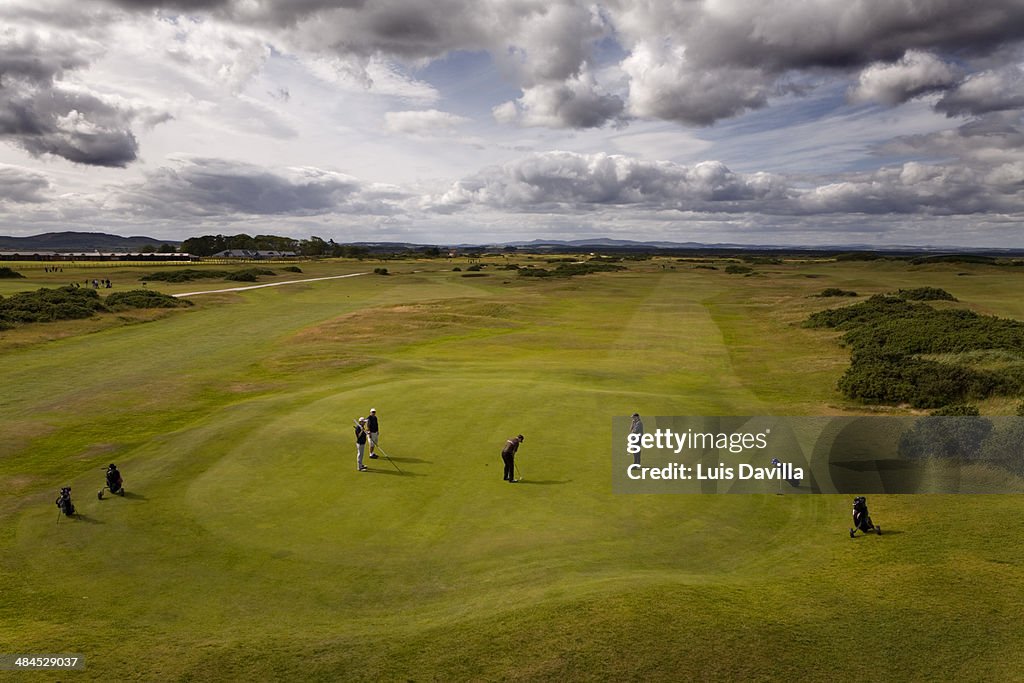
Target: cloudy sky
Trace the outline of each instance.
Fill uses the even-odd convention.
[[[350,241],[478,242],[593,237],[736,243],[1024,246],[1024,1],[1015,0],[608,0],[596,4],[567,0],[1,0],[0,5],[0,234],[23,236],[62,229],[179,239],[202,234],[265,233]]]

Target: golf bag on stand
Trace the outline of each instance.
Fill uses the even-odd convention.
[[[854,528],[850,528],[850,537],[853,538],[857,530],[866,534],[874,530],[879,536],[882,533],[881,528],[874,525],[869,515],[865,496],[854,497],[853,506],[853,518]]]
[[[75,514],[75,508],[71,500],[71,487],[63,487],[60,492],[60,494],[54,502],[64,516],[70,517]]]
[[[123,479],[115,464],[111,463],[106,471],[106,485],[104,489],[100,489],[98,493],[98,499],[102,499],[104,490],[109,489],[112,494],[117,494],[123,497],[125,493],[123,486]]]

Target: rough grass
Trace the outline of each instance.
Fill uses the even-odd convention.
[[[144,325],[110,325],[49,342],[29,342],[0,354],[0,431],[0,485],[9,494],[0,499],[0,652],[82,652],[88,661],[80,680],[935,680],[1014,680],[1024,666],[1024,569],[1019,560],[1024,517],[1016,496],[875,496],[871,515],[888,530],[885,536],[848,539],[849,500],[828,496],[629,496],[610,493],[610,417],[631,414],[823,414],[854,410],[834,390],[847,358],[831,337],[799,326],[823,302],[809,297],[827,284],[872,293],[916,286],[945,286],[969,265],[914,267],[889,262],[773,265],[757,280],[706,270],[665,271],[657,260],[576,279],[462,280],[449,262],[388,263],[402,277],[348,279],[266,289],[207,300]],[[1019,291],[979,267],[979,277],[959,280],[957,295],[988,314],[1021,313]],[[381,444],[403,473],[383,459],[357,474],[350,421],[372,407],[381,414]],[[503,439],[520,431],[527,435],[518,462],[526,481],[511,487],[498,479]],[[112,461],[124,472],[128,496],[97,501],[103,466]],[[55,523],[54,495],[69,484],[84,518]],[[310,277],[330,274],[331,264],[303,265]]]

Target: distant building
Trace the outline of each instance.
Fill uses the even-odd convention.
[[[141,261],[164,262],[192,262],[200,258],[186,253],[158,253],[98,252],[64,252],[26,249],[24,250],[0,251],[0,261],[49,261],[62,262],[85,261]]]
[[[232,249],[222,251],[215,254],[210,258],[227,258],[257,260],[265,260],[287,258],[295,258],[297,254],[291,251],[263,250]]]

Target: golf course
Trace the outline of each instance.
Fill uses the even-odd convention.
[[[71,263],[55,274],[37,264],[8,264],[25,277],[0,280],[0,296],[103,278],[113,282],[100,296],[143,288],[186,297],[191,307],[105,311],[79,320],[17,324],[0,332],[0,655],[79,654],[85,669],[73,671],[0,671],[0,680],[280,681],[836,681],[1024,681],[1024,499],[1017,495],[871,495],[867,502],[885,534],[850,537],[850,495],[626,495],[612,492],[613,418],[663,416],[927,414],[907,405],[868,404],[849,399],[836,386],[852,359],[837,330],[804,326],[810,314],[903,289],[941,287],[958,300],[934,305],[1024,321],[1024,268],[975,263],[787,257],[727,270],[734,258],[607,259],[621,269],[562,277],[524,277],[522,270],[556,269],[556,257],[499,253],[480,258],[324,259],[244,283],[217,278],[175,282],[139,278],[178,268],[233,270],[243,265]],[[357,472],[353,422],[376,408],[383,456]],[[515,458],[522,481],[503,483],[500,450],[517,433],[526,437]],[[975,402],[982,415],[1014,415],[1023,396],[994,395]],[[123,472],[126,494],[96,497],[110,462]],[[61,518],[53,499],[68,485],[79,515]],[[843,299],[818,296],[828,287],[857,293]],[[217,291],[285,281],[278,287]]]

